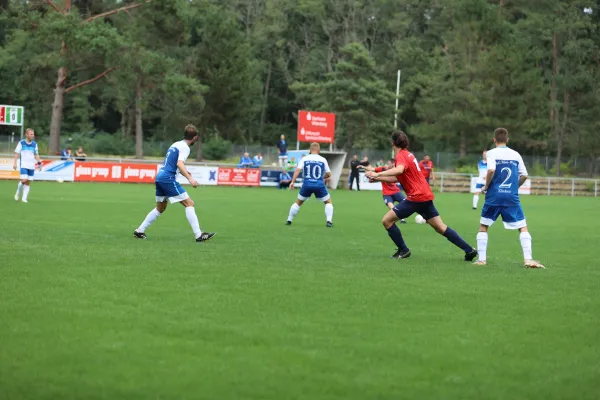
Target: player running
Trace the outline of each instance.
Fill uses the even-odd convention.
[[[19,201],[20,195],[22,190],[22,196],[21,201],[24,203],[28,203],[28,195],[30,190],[30,186],[34,176],[34,171],[36,166],[40,172],[41,170],[42,163],[39,155],[37,143],[34,141],[35,133],[33,129],[29,128],[25,131],[25,140],[20,140],[15,150],[15,153],[13,169],[17,171],[17,162],[20,158],[20,182],[19,180],[17,191],[14,197],[15,201]]]
[[[291,225],[293,220],[303,203],[309,199],[314,194],[317,199],[325,203],[326,226],[330,228],[333,227],[332,219],[334,210],[330,195],[327,190],[325,183],[331,175],[330,169],[327,160],[323,157],[319,155],[320,151],[320,147],[319,143],[313,142],[310,146],[310,153],[301,159],[293,175],[289,188],[293,191],[295,182],[300,172],[303,172],[303,183],[295,203],[291,206],[286,225]]]
[[[411,252],[405,243],[396,221],[408,217],[417,211],[435,231],[444,236],[452,243],[465,252],[464,261],[472,261],[477,255],[477,251],[467,243],[452,229],[444,224],[433,202],[434,196],[429,185],[422,174],[418,163],[414,155],[407,150],[409,142],[407,135],[401,131],[397,131],[392,134],[391,140],[393,149],[396,154],[395,167],[381,172],[368,171],[367,176],[374,181],[394,183],[399,180],[406,193],[407,198],[398,204],[384,216],[382,222],[390,237],[397,247],[397,252],[390,258],[403,259],[411,257]]]
[[[473,198],[473,210],[476,210],[478,206],[479,196],[481,189],[485,186],[487,173],[487,150],[483,150],[482,155],[482,159],[478,163],[478,177],[476,183],[475,192]]]
[[[389,209],[393,209],[395,205],[394,203],[397,202],[399,203],[405,199],[405,198],[402,194],[398,185],[390,182],[381,182],[382,188],[382,192],[384,203]],[[390,169],[394,167],[394,160],[390,159],[387,163],[387,165],[374,168],[375,167],[361,165],[357,168],[363,169],[368,172],[371,171],[377,172],[381,172],[385,170]],[[403,224],[406,224],[406,220],[402,219],[399,221]]]
[[[190,174],[185,166],[185,162],[190,153],[190,146],[194,145],[198,139],[198,131],[196,127],[192,125],[187,125],[184,130],[184,139],[172,144],[167,153],[165,158],[163,167],[157,175],[155,179],[156,197],[156,208],[150,212],[140,226],[133,233],[134,237],[141,239],[146,239],[145,230],[164,212],[167,207],[167,200],[171,203],[181,203],[185,208],[185,213],[189,223],[191,226],[197,242],[206,242],[214,237],[216,233],[202,232],[200,228],[193,201],[188,194],[176,180],[176,176],[178,171],[185,177],[194,188],[198,187],[198,183]]]
[[[532,238],[528,230],[525,217],[521,205],[518,190],[528,178],[527,170],[519,153],[507,147],[508,141],[508,131],[503,128],[497,128],[494,133],[494,141],[496,148],[487,152],[487,172],[485,186],[481,189],[485,196],[485,202],[482,210],[479,233],[477,235],[477,241],[479,256],[478,260],[473,264],[481,266],[486,265],[488,234],[489,227],[497,220],[498,216],[502,216],[505,229],[520,231],[520,241],[524,257],[524,265],[528,268],[545,268],[540,262],[532,259]]]

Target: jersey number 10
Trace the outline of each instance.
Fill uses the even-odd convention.
[[[304,170],[304,179],[321,179],[323,170],[321,166],[317,164],[312,166],[312,173],[311,170],[311,164],[306,164]]]

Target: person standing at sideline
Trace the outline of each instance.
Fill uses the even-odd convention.
[[[430,179],[434,181],[435,181],[434,169],[434,165],[432,161],[431,160],[429,155],[425,155],[424,159],[423,160],[419,162],[419,166],[424,177],[428,184],[430,184]]]
[[[279,167],[283,167],[287,165],[287,161],[288,157],[287,153],[288,149],[288,145],[284,135],[281,135],[280,139],[277,144],[278,152]]]

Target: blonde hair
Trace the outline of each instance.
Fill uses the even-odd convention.
[[[35,133],[34,129],[30,128],[27,128],[25,131],[26,135],[28,132],[31,132],[35,134]]]
[[[316,150],[318,154],[318,151],[320,151],[320,144],[316,142],[312,142],[310,145],[310,153],[313,153],[313,150]]]

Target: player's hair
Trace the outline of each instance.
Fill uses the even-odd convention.
[[[310,146],[310,151],[312,154],[313,150],[318,150],[316,151],[320,150],[320,144],[316,142],[312,142]]]
[[[404,149],[408,148],[409,142],[408,136],[402,131],[395,131],[394,133],[393,131],[391,138],[394,145],[395,146],[399,148]]]
[[[186,125],[184,129],[184,139],[187,140],[191,140],[196,136],[199,134],[198,130],[194,125],[190,124],[188,125]]]
[[[31,128],[27,128],[25,131],[25,133],[26,133],[30,132],[35,133],[34,131],[35,130]]]
[[[388,162],[394,163],[396,161],[393,159],[389,159]]]
[[[496,142],[501,143],[507,143],[508,141],[508,130],[504,128],[497,128],[494,132],[494,138]]]

